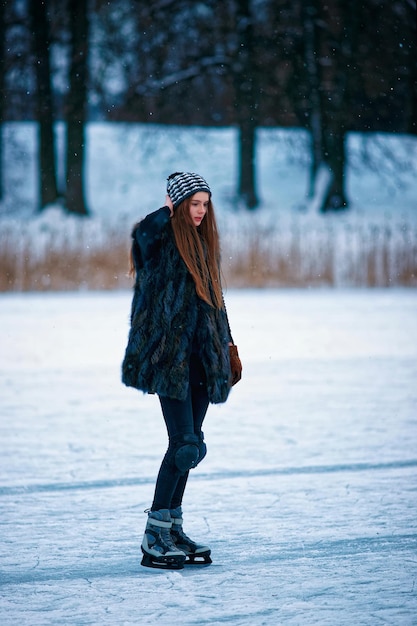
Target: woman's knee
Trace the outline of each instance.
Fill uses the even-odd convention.
[[[187,433],[178,435],[170,440],[169,448],[165,456],[165,462],[175,470],[173,471],[178,471],[182,474],[195,467],[199,464],[206,455],[207,449],[204,439],[204,435],[201,431],[199,434]]]

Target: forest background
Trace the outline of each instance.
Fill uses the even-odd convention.
[[[346,186],[349,158],[347,137],[352,133],[385,133],[413,139],[417,132],[416,2],[412,0],[382,2],[375,0],[238,0],[216,1],[158,0],[147,2],[128,0],[16,0],[0,2],[0,142],[3,158],[15,136],[6,129],[28,121],[36,125],[36,214],[58,205],[62,210],[61,226],[66,224],[65,216],[90,217],[86,174],[87,126],[96,123],[124,123],[160,127],[234,128],[236,132],[236,179],[232,197],[233,206],[251,216],[250,241],[238,232],[245,254],[236,249],[228,268],[232,284],[337,284],[334,254],[340,243],[328,229],[313,250],[314,261],[306,268],[301,260],[312,241],[302,243],[303,233],[292,231],[291,242],[270,241],[254,218],[262,206],[258,185],[257,139],[260,129],[296,129],[305,132],[309,174],[305,203],[313,202],[318,214],[347,214],[350,204]],[[93,249],[88,238],[78,236],[67,247],[64,265],[72,270],[71,281],[62,265],[62,241],[54,236],[34,252],[33,241],[16,243],[16,230],[2,224],[1,290],[125,286],[124,273],[117,258],[125,260],[126,232],[118,236],[112,228]],[[415,285],[417,258],[414,226],[401,224],[397,233],[387,224],[382,228],[349,239],[344,248],[361,248],[349,277],[351,284]],[[412,169],[415,165],[399,160],[396,151],[386,148],[383,153],[365,155],[370,168]],[[4,157],[0,171],[0,214],[13,214],[13,202],[3,202],[7,176]],[[58,150],[58,125],[63,124],[64,150]],[[114,256],[110,262],[107,253],[111,237]],[[99,284],[85,277],[100,274]],[[77,264],[85,268],[82,278],[76,270]],[[113,278],[104,278],[106,263]]]

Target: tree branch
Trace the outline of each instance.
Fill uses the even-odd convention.
[[[194,78],[200,75],[204,69],[211,67],[229,65],[230,59],[223,55],[217,55],[217,56],[199,60],[194,65],[178,71],[159,80],[149,80],[144,84],[136,87],[135,92],[137,95],[144,96],[170,87],[174,85]]]

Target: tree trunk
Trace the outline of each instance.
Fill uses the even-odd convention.
[[[49,45],[49,30],[45,2],[31,0],[30,4],[31,18],[34,40],[34,58],[36,71],[37,87],[38,145],[39,180],[39,210],[43,210],[47,205],[57,201],[58,196],[56,170],[54,129],[53,122],[53,113]]]
[[[3,180],[3,135],[5,91],[5,81],[4,77],[5,73],[5,48],[4,44],[5,38],[5,3],[0,1],[0,201],[2,201],[4,193]]]
[[[345,134],[337,123],[332,131],[328,126],[325,138],[326,163],[331,173],[331,180],[323,199],[320,209],[321,212],[336,211],[346,209],[348,205],[345,189]]]
[[[407,121],[407,133],[417,135],[417,59],[416,61],[417,53],[416,49],[414,59],[411,59],[410,63],[411,69],[410,68],[409,89],[409,100],[410,104],[409,108],[410,110],[409,115]]]
[[[408,70],[407,75],[407,88],[406,119],[406,132],[410,134],[417,135],[417,39],[416,26],[415,3],[405,2],[405,7],[408,27],[407,31],[408,53],[406,56]]]
[[[331,177],[329,187],[323,197],[323,201],[320,207],[320,212],[338,211],[347,209],[349,204],[345,187],[345,166],[346,162],[345,147],[345,139],[350,112],[349,105],[352,96],[354,75],[352,71],[353,60],[353,49],[356,45],[356,28],[357,0],[340,0],[335,4],[336,14],[328,13],[325,46],[320,48],[331,62],[327,70],[326,79],[327,89],[322,91],[323,133],[322,137],[323,159],[329,169]]]
[[[318,55],[316,25],[317,15],[317,0],[307,0],[302,4],[303,14],[303,22],[305,51],[304,53],[307,76],[307,80],[309,97],[309,120],[308,120],[311,142],[311,148],[310,152],[311,160],[308,190],[307,197],[312,198],[314,194],[316,177],[323,158],[322,133],[322,118],[319,83]]]
[[[254,55],[253,34],[253,27],[250,6],[250,0],[238,0],[237,4],[236,27],[238,38],[238,47],[234,69],[234,76],[236,96],[236,104],[239,134],[238,147],[239,152],[238,161],[238,198],[250,211],[256,209],[259,204],[256,187],[256,174],[255,170],[256,158],[257,98],[257,85],[256,74],[253,62]]]
[[[256,173],[255,169],[256,159],[256,126],[251,119],[240,121],[239,132],[239,158],[238,163],[239,168],[238,189],[239,198],[246,208],[253,210],[257,208],[258,204],[258,199],[256,189]]]
[[[84,185],[85,163],[85,135],[88,51],[88,29],[87,0],[69,0],[71,39],[70,77],[70,88],[66,110],[67,132],[66,167],[66,207],[69,212],[82,216],[89,215],[85,199]]]

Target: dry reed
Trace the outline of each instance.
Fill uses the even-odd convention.
[[[358,224],[350,225],[310,227],[299,221],[283,229],[241,224],[222,232],[223,250],[223,271],[228,287],[290,287],[342,286],[364,287],[417,286],[417,227],[408,224],[362,225]],[[52,229],[39,230],[33,242],[34,235],[32,229],[12,228],[4,230],[0,236],[0,291],[110,290],[128,288],[132,281],[127,277],[129,244],[128,227],[102,227],[98,229],[86,220],[81,220],[73,227],[77,231],[67,238],[59,231]]]

